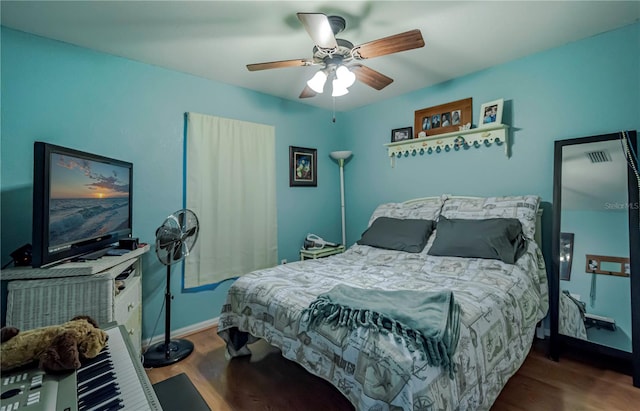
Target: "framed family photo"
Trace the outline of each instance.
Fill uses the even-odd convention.
[[[290,167],[289,174],[291,187],[298,186],[317,186],[317,149],[289,146]]]
[[[397,142],[407,140],[414,138],[413,133],[412,127],[404,127],[406,128],[393,129],[391,133],[391,142]]]
[[[480,116],[480,122],[479,127],[494,125],[498,124],[502,124],[502,118],[504,103],[504,99],[500,99],[485,103],[481,105]]]
[[[457,131],[466,124],[472,122],[472,98],[468,98],[441,105],[427,108],[415,111],[414,125],[417,135],[421,135],[422,131],[428,136]]]

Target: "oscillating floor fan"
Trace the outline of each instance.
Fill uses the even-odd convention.
[[[170,335],[171,328],[170,324],[171,306],[170,278],[171,270],[171,265],[184,259],[193,247],[197,240],[199,228],[198,218],[194,212],[188,209],[182,209],[167,217],[163,223],[156,231],[156,254],[161,263],[167,266],[166,279],[165,306],[165,341],[154,344],[148,348],[144,355],[144,367],[161,367],[175,363],[189,356],[193,350],[193,343],[187,340],[177,339],[171,340]]]

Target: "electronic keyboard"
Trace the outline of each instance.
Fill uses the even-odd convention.
[[[37,368],[12,372],[1,376],[0,411],[113,411],[117,410],[146,411],[163,411],[141,363],[139,355],[135,353],[124,326],[115,326],[104,328],[109,337],[107,344],[100,354],[93,359],[85,360],[80,368],[74,372],[59,375],[47,374]]]

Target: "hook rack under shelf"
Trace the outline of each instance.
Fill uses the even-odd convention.
[[[391,159],[391,166],[393,167],[396,158],[420,155],[454,151],[459,151],[460,149],[479,148],[484,146],[488,147],[494,144],[499,146],[504,145],[505,155],[510,157],[509,146],[509,136],[508,132],[509,126],[502,124],[497,124],[473,129],[456,131],[442,134],[397,142],[389,143],[385,144],[388,150],[388,155]]]

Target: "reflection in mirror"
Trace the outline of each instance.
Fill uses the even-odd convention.
[[[622,273],[622,264],[620,263],[606,261],[602,261],[600,265],[600,269],[603,271],[606,271],[610,273]]]
[[[607,256],[593,255],[586,255],[586,267],[585,271],[598,274],[614,275],[627,277],[631,274],[629,272],[630,259],[628,258]]]
[[[630,352],[631,348],[631,297],[629,276],[601,275],[597,271],[623,271],[619,261],[615,270],[603,267],[601,261],[593,257],[602,256],[629,256],[629,238],[627,170],[625,155],[620,140],[609,140],[563,146],[562,151],[560,232],[573,234],[571,248],[574,256],[587,264],[565,264],[566,273],[562,274],[562,255],[565,250],[561,240],[559,323],[559,333]]]
[[[573,249],[574,233],[560,233],[560,279],[563,280],[570,280],[571,271],[573,256]]]

